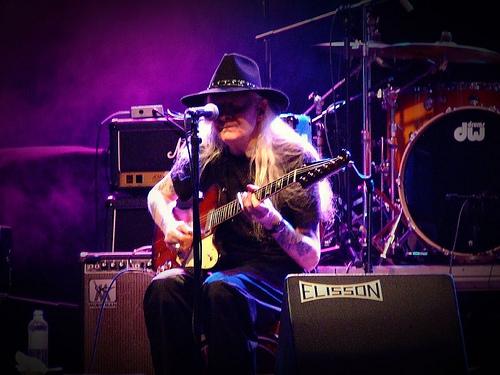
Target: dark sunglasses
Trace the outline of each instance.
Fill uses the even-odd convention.
[[[250,109],[254,103],[252,102],[254,101],[249,101],[243,104],[239,105],[237,105],[232,103],[216,104],[219,110],[219,117],[223,116],[232,117],[244,113]]]

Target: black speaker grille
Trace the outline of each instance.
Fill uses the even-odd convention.
[[[466,360],[453,280],[447,275],[375,275],[371,276],[291,275],[286,280],[286,295],[281,323],[279,361],[280,374],[334,373],[339,374],[377,373],[392,374],[460,374],[466,372]]]

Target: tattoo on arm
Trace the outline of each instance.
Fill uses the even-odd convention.
[[[166,221],[169,217],[168,212],[172,210],[172,204],[177,198],[170,175],[168,174],[153,187],[148,195],[148,208],[155,223],[163,230],[166,228]]]
[[[176,194],[174,189],[172,180],[169,173],[163,179],[159,181],[155,188],[156,189],[168,197],[175,196]]]
[[[308,235],[305,233],[301,233],[300,230],[295,230],[287,221],[283,219],[285,225],[284,229],[278,232],[273,236],[278,244],[294,259],[301,258],[316,250],[313,242],[315,237],[314,233],[310,230],[306,231]]]

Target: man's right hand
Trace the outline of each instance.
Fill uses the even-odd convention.
[[[192,247],[193,237],[193,231],[191,223],[192,214],[191,210],[181,210],[175,209],[174,212],[175,217],[182,220],[170,220],[164,232],[164,239],[167,246],[176,251],[180,256],[187,254]]]

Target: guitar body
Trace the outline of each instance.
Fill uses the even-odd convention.
[[[167,246],[164,240],[164,232],[157,226],[155,226],[152,248],[153,268],[154,271],[161,271],[173,268],[184,267],[194,267],[194,258],[192,249],[186,254],[181,254],[175,250]],[[205,231],[207,214],[211,211],[216,208],[219,192],[217,186],[212,186],[205,194],[199,205],[200,213],[200,219],[202,243],[202,255],[201,259],[202,269],[209,269],[214,267],[218,260],[219,254],[213,243],[213,236],[211,231]],[[176,214],[176,209],[174,209],[174,215],[178,219],[180,218]]]

